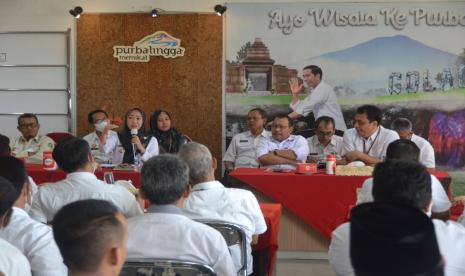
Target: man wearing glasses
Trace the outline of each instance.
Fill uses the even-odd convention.
[[[15,157],[20,158],[26,158],[27,162],[32,163],[42,163],[44,151],[53,151],[54,145],[54,141],[50,138],[46,136],[38,134],[40,126],[37,116],[34,114],[28,113],[24,113],[18,117],[18,125],[17,129],[21,132],[22,136],[12,140],[10,143],[11,152]]]
[[[339,136],[335,135],[335,123],[334,119],[328,116],[320,116],[316,121],[316,126],[315,135],[311,137],[307,138],[310,153],[308,162],[324,161],[326,156],[330,154],[336,154],[337,160],[342,160],[341,155],[343,143],[343,138]]]

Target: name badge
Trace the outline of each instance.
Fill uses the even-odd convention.
[[[238,142],[242,143],[246,143],[250,141],[246,140],[241,140]]]

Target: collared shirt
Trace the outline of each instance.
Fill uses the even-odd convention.
[[[451,203],[443,187],[437,178],[433,175],[431,175],[432,200],[432,207],[431,211],[437,213],[445,212],[450,209]],[[357,205],[363,203],[371,202],[374,200],[372,195],[373,181],[373,177],[365,180],[363,184],[361,189],[357,193]]]
[[[114,153],[117,147],[120,143],[117,133],[115,131],[109,130],[107,139],[105,144],[101,145],[99,137],[95,131],[83,137],[84,140],[86,140],[91,148],[92,154],[95,160],[100,163],[106,163],[112,161]]]
[[[297,157],[296,159],[304,163],[309,153],[308,143],[305,138],[299,135],[290,135],[288,138],[280,142],[276,140],[272,137],[268,138],[261,138],[258,145],[257,150],[257,159],[263,155],[267,154],[271,151],[276,150],[293,150]],[[264,166],[269,168],[278,169],[289,169],[291,170],[295,169],[295,166],[284,164],[276,165]]]
[[[249,191],[241,189],[225,188],[219,181],[211,181],[209,182],[199,183],[193,186],[191,193],[184,203],[183,210],[184,214],[193,219],[207,219],[227,221],[238,225],[243,229],[246,235],[247,245],[247,271],[249,275],[253,270],[251,248],[252,236],[264,233],[267,229],[266,223],[257,200],[255,196]],[[240,249],[237,245],[230,248],[237,271],[241,268],[240,255]]]
[[[38,222],[30,218],[28,214],[22,209],[13,206],[13,213],[10,222],[6,228],[0,228],[0,238],[1,238],[9,242],[21,251],[26,256],[30,263],[31,269],[34,276],[64,276],[68,275],[67,267],[64,265],[62,257],[53,237],[52,228],[44,224]]]
[[[318,139],[318,135],[315,135],[308,138],[307,139],[310,154],[313,153],[317,153],[320,158],[318,159],[322,160],[326,155],[335,153],[338,160],[341,159],[341,156],[343,144],[343,138],[339,136],[335,135],[332,136],[330,143],[326,146],[322,145]]]
[[[413,142],[419,147],[420,151],[420,163],[421,163],[428,168],[435,168],[435,157],[434,150],[432,146],[427,140],[422,137],[413,134],[411,138],[412,143]]]
[[[148,213],[139,216],[133,217],[128,220],[128,240],[127,245],[128,251],[127,258],[156,258],[173,259],[196,262],[206,264],[212,267],[215,271],[217,275],[236,275],[235,269],[225,241],[221,234],[216,230],[206,225],[196,222],[177,212],[163,207],[161,209],[149,207]]]
[[[343,131],[347,129],[341,109],[340,105],[337,102],[337,98],[332,87],[322,81],[310,92],[310,94],[302,101],[298,100],[295,104],[290,104],[291,109],[295,112],[303,116],[307,116],[311,111],[313,111],[315,119],[317,119],[322,116],[329,116],[335,120],[335,125],[336,129]]]
[[[235,168],[239,168],[243,167],[248,168],[257,168],[259,165],[256,154],[256,151],[259,140],[262,136],[264,138],[268,138],[272,135],[269,131],[263,130],[261,134],[256,137],[254,137],[250,131],[243,132],[238,134],[233,137],[229,146],[223,158],[223,161],[233,162]]]
[[[55,143],[52,139],[47,136],[42,135],[38,134],[36,137],[32,138],[28,141],[22,136],[14,139],[10,142],[10,146],[12,154],[16,157],[21,158],[25,157],[28,163],[42,163],[43,159],[43,151],[53,151]],[[29,153],[34,153],[33,155],[29,156]]]
[[[142,213],[142,211],[134,196],[129,191],[122,187],[115,185],[110,185],[98,179],[94,174],[87,172],[74,172],[67,175],[66,179],[57,182],[42,185],[34,198],[30,212],[31,217],[36,220],[44,223],[52,221],[56,213],[65,205],[79,200],[88,199],[100,199],[107,200],[115,204],[126,217],[130,217],[138,215]]]
[[[445,260],[444,275],[449,276],[456,276],[465,275],[465,254],[463,254],[463,248],[465,248],[465,228],[461,225],[452,221],[443,222],[445,221],[434,219],[432,221],[435,229],[436,237],[441,255]],[[350,222],[341,225],[335,230],[333,232],[328,254],[330,264],[337,275],[345,275],[343,276],[355,275],[351,264],[350,255]]]
[[[29,263],[27,259],[17,248],[6,241],[0,238],[0,271],[6,276],[31,276],[31,271]]]
[[[392,142],[399,139],[399,135],[395,131],[379,126],[378,130],[377,130],[367,139],[365,139],[359,135],[355,128],[350,129],[345,132],[343,138],[343,143],[342,156],[349,152],[356,151],[364,152],[370,156],[383,160],[385,159],[387,147]]]

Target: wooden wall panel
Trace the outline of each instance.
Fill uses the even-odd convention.
[[[222,18],[215,15],[183,14],[164,14],[155,19],[146,14],[89,14],[81,16],[77,24],[77,132],[81,137],[90,131],[86,116],[91,110],[105,106],[109,112],[122,117],[129,108],[136,106],[143,108],[148,116],[156,109],[163,108],[171,112],[175,126],[195,140],[208,146],[214,155],[221,161],[221,125],[222,33]],[[120,63],[113,56],[113,45],[130,45],[148,35],[161,30],[166,31],[175,37],[181,39],[181,46],[186,49],[185,56],[174,59],[166,59],[162,57],[152,57],[148,63]]]

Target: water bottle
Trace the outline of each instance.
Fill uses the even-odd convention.
[[[329,175],[334,175],[336,170],[336,155],[332,154],[328,154],[326,158],[326,173]]]

